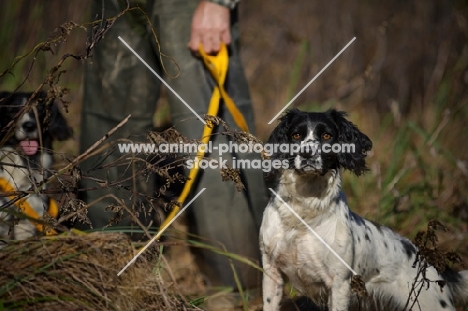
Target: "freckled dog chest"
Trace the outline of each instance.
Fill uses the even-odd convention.
[[[332,279],[329,275],[329,270],[324,261],[321,254],[322,250],[315,247],[316,252],[311,248],[308,239],[304,239],[304,233],[296,230],[296,234],[287,234],[282,240],[271,241],[271,243],[265,243],[265,251],[269,254],[271,259],[279,269],[288,279],[296,290],[311,297],[316,297],[317,293],[323,294],[327,292],[326,288],[326,284],[331,284]],[[310,247],[304,247],[307,243]]]
[[[297,240],[298,240],[297,234],[286,234],[281,237],[277,237],[280,239],[273,239],[265,241],[265,250],[274,260],[280,267],[284,267],[290,265],[291,262],[297,262],[298,254]]]
[[[297,224],[298,228],[283,230],[284,224],[275,212],[272,218],[272,222],[264,228],[264,232],[272,233],[264,235],[264,250],[275,264],[289,279],[296,289],[304,293],[310,292],[313,284],[317,285],[330,282],[331,278],[326,259],[329,255],[329,251],[308,230],[303,224]],[[322,228],[316,228],[317,231],[326,236]]]
[[[296,232],[288,232],[282,239],[271,245],[272,254],[278,263],[279,264],[290,265],[292,261],[299,267],[306,263],[308,264],[317,263],[323,261],[325,254],[328,253],[320,243],[316,243],[314,237],[311,237],[309,233],[301,230]]]

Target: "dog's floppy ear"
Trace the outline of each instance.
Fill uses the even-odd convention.
[[[16,110],[14,106],[15,100],[15,93],[4,91],[0,92],[0,144],[4,140],[6,136],[11,137],[13,130],[14,132],[15,122],[12,118],[20,109]]]
[[[333,110],[329,110],[328,112],[336,124],[339,132],[338,139],[340,144],[348,144],[348,146],[354,146],[354,152],[342,152],[338,154],[338,158],[339,166],[345,169],[347,169],[359,176],[369,170],[366,166],[365,160],[368,151],[372,150],[372,141],[351,122],[346,119],[347,114],[344,112]]]
[[[269,144],[278,144],[287,143],[287,134],[291,125],[293,118],[301,113],[302,112],[295,108],[290,110],[284,115],[280,118],[280,122],[271,134],[267,142]]]
[[[55,139],[61,141],[66,140],[72,137],[73,133],[73,129],[69,126],[67,121],[61,112],[57,104],[56,103],[52,103],[50,111],[50,117],[49,121],[48,130],[49,134]]]
[[[8,123],[7,118],[6,120],[7,116],[6,110],[7,112],[7,108],[6,100],[8,96],[8,92],[0,92],[0,142],[1,142],[8,131],[5,128]]]
[[[292,124],[294,117],[302,113],[297,109],[291,109],[285,114],[280,118],[280,122],[273,131],[267,141],[267,145],[273,146],[288,143],[288,132]],[[278,181],[280,177],[280,169],[272,169],[271,171],[265,172],[264,177],[268,188],[274,188]],[[285,159],[289,156],[280,152],[275,153],[267,155],[272,160]]]

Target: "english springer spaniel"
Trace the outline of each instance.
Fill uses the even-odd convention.
[[[20,93],[0,92],[0,223],[0,238],[24,239],[36,234],[37,225],[23,217],[15,217],[20,219],[17,225],[13,215],[18,214],[13,207],[22,204],[18,196],[21,191],[37,192],[36,185],[42,181],[53,163],[52,154],[52,141],[57,140],[65,140],[72,137],[72,131],[56,103],[52,100],[48,100],[46,94],[41,91],[32,99],[33,93]],[[37,216],[42,217],[49,206],[50,200],[47,196],[32,193],[24,198],[34,211]],[[6,195],[14,190],[18,194],[12,195]],[[25,106],[29,100],[29,105]]]
[[[345,196],[341,189],[341,170],[349,170],[359,176],[367,170],[365,160],[366,154],[372,147],[371,140],[346,118],[346,113],[332,110],[322,113],[308,113],[294,109],[285,114],[269,138],[268,144],[287,144],[296,152],[277,152],[271,155],[273,159],[287,160],[289,168],[281,168],[273,172],[276,187],[264,213],[260,234],[260,245],[264,270],[263,283],[263,302],[265,311],[279,310],[284,284],[283,276],[287,277],[295,289],[312,300],[324,310],[334,311],[359,310],[404,310],[418,269],[413,267],[418,250],[410,241],[388,228],[362,218],[349,209]],[[458,272],[448,269],[440,275],[433,266],[428,266],[425,277],[432,281],[443,280],[448,286],[441,287],[435,283],[423,287],[417,298],[411,297],[412,310],[455,310],[455,306],[468,302],[468,270]],[[350,282],[354,274],[361,275],[370,298],[359,298],[352,294]]]

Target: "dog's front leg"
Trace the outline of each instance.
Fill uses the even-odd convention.
[[[264,252],[262,245],[261,244],[262,256],[262,262],[264,271],[263,276],[263,281],[262,285],[263,289],[263,311],[275,311],[279,310],[280,304],[282,298],[284,283],[282,276],[279,270],[273,262],[268,254]]]
[[[328,299],[328,307],[329,311],[346,311],[349,309],[350,293],[351,292],[350,288],[350,284],[349,280],[334,280],[332,287],[331,292]]]

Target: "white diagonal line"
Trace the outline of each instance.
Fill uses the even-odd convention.
[[[206,125],[206,123],[203,118],[202,118],[192,109],[190,105],[189,105],[166,83],[157,72],[152,69],[132,48],[119,36],[118,38],[145,66],[163,83],[169,90],[173,92],[176,97],[184,104],[185,104],[188,109],[198,118],[199,118],[202,123]]]
[[[306,223],[288,204],[272,189],[270,187],[269,189],[286,207],[304,224],[319,240],[323,244],[351,271],[354,275],[358,275],[329,245]]]
[[[127,264],[117,275],[118,276],[119,276],[137,259],[155,240],[159,239],[159,238],[166,229],[184,212],[199,195],[207,189],[203,188],[180,212],[170,221],[164,227],[160,229],[160,231],[138,252]]]
[[[317,77],[321,75],[329,66],[334,61],[349,47],[356,38],[355,36],[335,57],[312,79],[305,87],[303,87],[301,91],[299,91],[297,95],[289,101],[281,111],[272,119],[267,123],[270,124],[282,114],[287,108],[296,98],[300,96],[301,93],[315,81]]]

